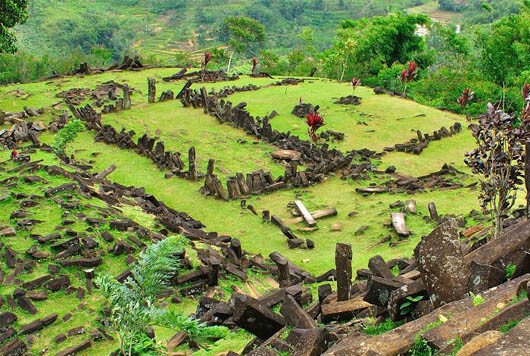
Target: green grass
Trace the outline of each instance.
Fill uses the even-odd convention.
[[[447,112],[443,112],[402,98],[374,94],[372,89],[364,87],[357,88],[355,94],[363,98],[360,106],[333,104],[342,96],[352,95],[350,84],[321,79],[313,79],[295,86],[265,88],[261,90],[258,95],[252,92],[235,93],[230,99],[233,103],[247,102],[249,112],[256,116],[265,116],[274,110],[280,115],[271,120],[272,127],[284,132],[290,131],[303,139],[307,139],[307,128],[304,120],[291,114],[292,109],[298,104],[300,97],[304,102],[320,106],[319,112],[324,116],[325,125],[320,131],[333,130],[345,133],[345,140],[331,145],[343,151],[366,148],[380,152],[386,147],[399,143],[404,143],[410,139],[417,137],[416,130],[420,130],[424,133],[431,133],[443,126],[449,127],[455,122],[465,123],[461,117]]]
[[[49,291],[47,300],[34,303],[38,310],[37,315],[32,315],[18,308],[11,310],[18,316],[18,321],[14,324],[16,328],[56,312],[60,319],[37,334],[30,351],[36,355],[45,349],[52,353],[56,353],[70,346],[76,345],[90,337],[88,331],[101,326],[97,321],[103,300],[98,290],[94,289],[93,295],[86,294],[82,302],[76,298],[76,293],[68,294],[63,291],[53,293]],[[44,235],[54,232],[63,219],[73,219],[75,223],[68,226],[76,231],[87,231],[88,225],[83,221],[78,221],[74,214],[81,212],[88,216],[101,218],[99,211],[94,208],[87,208],[86,204],[103,207],[107,205],[95,199],[87,199],[75,193],[63,192],[51,198],[40,198],[38,206],[24,209],[31,214],[30,218],[44,221],[27,231],[19,229],[15,237],[3,237],[1,242],[13,249],[22,257],[27,249],[34,245],[39,245],[39,250],[51,252],[50,244],[40,245],[29,237],[30,233]],[[30,174],[46,179],[46,183],[24,183],[21,178],[23,174],[18,174],[17,186],[9,189],[13,193],[42,196],[45,190],[70,181],[60,176],[50,176],[43,169]],[[134,206],[124,205],[119,207],[120,215],[110,216],[107,220],[114,219],[131,218],[146,228],[155,229],[154,217]],[[97,273],[104,272],[116,275],[126,270],[125,257],[106,254],[102,265],[97,268]],[[49,258],[37,262],[31,273],[24,273],[17,277],[24,282],[49,274],[48,265],[54,262]],[[19,207],[19,201],[12,197],[0,202],[0,221],[15,226],[15,220],[9,220],[10,213]],[[98,234],[109,229],[116,239],[124,239],[130,234],[110,229],[108,224],[104,224],[90,233],[104,249],[109,245]],[[81,269],[71,268],[62,268],[60,272],[68,274],[74,287],[84,287],[85,278]],[[68,338],[64,343],[56,344],[52,339],[57,335],[78,326],[85,326],[87,331],[85,334]],[[195,311],[196,301],[184,297],[183,304],[169,304],[168,309],[188,314]],[[93,348],[83,354],[113,351],[117,347],[116,341],[97,341]],[[66,211],[55,202],[56,198],[80,202],[79,208]],[[0,285],[0,295],[12,294],[16,285]],[[40,152],[35,158],[43,158],[48,163],[58,163],[52,155]],[[240,333],[226,339],[233,344],[238,340],[244,345],[243,340],[246,333]],[[172,335],[166,337],[162,333],[157,339],[164,344]],[[4,171],[0,171],[0,179],[4,179],[13,175]],[[2,260],[0,268],[10,274],[11,272]],[[9,305],[3,304],[0,311],[10,310]],[[61,321],[66,314],[73,315],[68,321]],[[8,192],[7,188],[2,187],[2,193]],[[86,304],[85,308],[80,308],[80,304]],[[2,153],[0,159],[4,160],[4,153]],[[193,258],[194,254],[189,252],[189,256]],[[15,166],[10,164],[8,168]]]
[[[215,158],[215,173],[225,180],[227,176],[237,173],[249,173],[262,168],[267,171],[271,171],[274,177],[283,174],[284,168],[280,165],[273,162],[270,154],[277,149],[260,141],[227,124],[220,124],[212,117],[192,108],[183,108],[179,102],[164,102],[153,106],[147,105],[133,110],[105,116],[103,122],[110,124],[119,130],[123,127],[136,130],[138,138],[143,132],[152,137],[158,136],[165,144],[165,149],[174,152],[180,152],[182,160],[187,163],[188,149],[193,146],[196,150],[199,171],[205,173],[209,158]]]
[[[428,16],[435,21],[443,23],[458,23],[462,21],[463,17],[461,13],[449,11],[440,10],[439,6],[438,1],[433,1],[414,7],[409,8],[405,11],[410,14],[424,14]]]
[[[500,331],[503,333],[506,333],[512,329],[519,324],[519,320],[512,320],[508,322],[500,327],[499,330]]]
[[[331,257],[336,242],[348,242],[354,245],[354,268],[365,267],[369,256],[379,253],[388,258],[409,255],[421,236],[427,233],[435,226],[424,222],[422,216],[427,215],[427,203],[435,201],[441,214],[464,214],[479,207],[475,197],[476,192],[465,189],[444,192],[434,191],[409,196],[404,194],[388,194],[363,197],[354,192],[356,187],[369,185],[370,181],[350,182],[331,176],[318,186],[302,189],[288,190],[249,199],[248,203],[253,205],[258,211],[268,210],[284,219],[291,218],[287,203],[300,197],[311,211],[331,206],[338,208],[339,216],[319,221],[319,231],[308,234],[297,232],[298,225],[292,229],[302,237],[313,239],[318,247],[314,250],[288,250],[285,239],[280,230],[239,207],[239,202],[226,203],[202,197],[198,191],[202,183],[163,178],[164,173],[158,170],[148,159],[127,151],[94,142],[92,133],[82,133],[67,151],[94,165],[97,172],[114,163],[119,167],[109,178],[126,185],[144,186],[174,208],[187,212],[204,223],[207,229],[239,238],[249,251],[266,255],[277,249],[313,273],[320,273],[334,266]],[[252,144],[255,140],[238,129],[217,123],[214,118],[204,115],[201,110],[185,109],[177,102],[147,104],[146,91],[147,77],[159,78],[174,73],[176,69],[154,69],[140,72],[122,72],[58,80],[54,84],[34,83],[24,86],[24,90],[33,93],[27,101],[39,102],[43,96],[48,104],[54,101],[54,91],[67,89],[73,85],[80,87],[91,87],[111,79],[127,83],[138,90],[133,96],[133,110],[105,116],[104,121],[119,128],[135,129],[138,135],[144,132],[152,134],[158,133],[168,149],[181,152],[185,160],[189,146],[195,145],[198,155],[199,169],[204,171],[208,158],[216,158],[218,175],[225,176],[239,171],[245,173],[261,167],[272,170],[275,176],[284,170],[267,156],[275,148],[264,143]],[[255,92],[240,93],[227,98],[234,103],[246,101],[251,114],[261,116],[276,110],[280,115],[272,120],[273,126],[282,131],[290,130],[305,139],[305,122],[289,113],[301,95],[306,102],[320,105],[326,120],[325,128],[345,132],[347,139],[334,145],[342,150],[366,148],[377,150],[415,137],[415,128],[428,133],[458,121],[465,124],[463,119],[455,115],[429,108],[401,98],[382,95],[377,96],[368,88],[358,88],[356,94],[364,98],[360,106],[345,106],[332,103],[338,98],[352,93],[348,84],[316,79],[311,79],[305,83],[295,86],[265,88]],[[378,164],[383,170],[387,165],[396,165],[398,172],[418,176],[440,169],[443,163],[453,163],[463,171],[463,152],[471,145],[470,134],[465,130],[455,137],[433,142],[420,156],[402,153],[387,153]],[[389,221],[391,209],[387,206],[397,200],[411,199],[417,199],[419,215],[407,217],[407,223],[414,234],[410,239],[400,242],[393,248],[377,242],[393,232],[382,225]],[[263,86],[273,82],[268,79],[255,79],[244,76],[236,82],[210,83],[205,85],[208,89],[253,83]],[[183,85],[183,81],[171,83],[159,82],[158,93],[169,88],[176,92]],[[16,86],[0,88],[0,100],[7,103],[11,94],[5,94]],[[342,232],[331,232],[330,227],[335,221],[343,224]],[[370,226],[363,236],[354,236],[355,231],[365,224]],[[353,210],[359,214],[351,219],[346,215]],[[248,144],[238,144],[236,139],[246,139]],[[457,206],[452,202],[458,198],[462,202]],[[91,156],[91,152],[102,152],[96,157]],[[360,121],[366,122],[368,126],[356,125]]]
[[[181,179],[164,179],[164,173],[158,170],[149,160],[134,153],[92,141],[92,133],[82,133],[70,148],[72,152],[82,148],[91,147],[91,151],[103,152],[96,157],[91,157],[88,150],[80,151],[76,156],[93,161],[96,172],[113,163],[119,167],[109,178],[126,185],[142,186],[175,209],[186,212],[207,226],[207,230],[229,235],[241,240],[243,248],[251,252],[266,255],[275,250],[281,251],[285,255],[311,272],[318,274],[334,267],[333,255],[336,242],[352,243],[354,253],[353,264],[354,268],[366,267],[369,256],[380,254],[387,259],[404,255],[409,256],[422,235],[428,234],[435,226],[424,222],[422,216],[428,215],[427,205],[431,201],[435,201],[441,214],[462,214],[478,208],[475,192],[465,189],[441,192],[435,191],[411,196],[403,194],[388,194],[363,197],[353,191],[362,184],[342,180],[337,177],[331,177],[322,184],[304,189],[287,190],[268,195],[250,198],[246,203],[253,205],[259,213],[264,209],[285,219],[291,218],[287,203],[300,197],[311,211],[334,206],[339,212],[338,216],[322,220],[318,224],[319,230],[310,234],[302,234],[293,229],[300,237],[309,238],[315,241],[317,248],[313,250],[288,250],[286,239],[277,227],[270,224],[263,224],[261,218],[253,215],[249,210],[241,208],[238,201],[224,202],[209,198],[205,199],[199,194],[200,182],[191,182]],[[388,244],[377,244],[381,239],[393,232],[382,225],[390,220],[391,209],[387,206],[397,200],[405,200],[413,197],[418,202],[418,216],[407,216],[407,224],[415,234],[411,238],[400,243],[394,248],[388,248]],[[340,232],[330,232],[330,226],[336,222],[341,222],[344,229]],[[362,224],[371,226],[362,236],[353,236]],[[347,216],[350,211],[358,211],[358,215],[352,218]],[[457,206],[453,203],[455,199],[462,199],[462,203]]]
[[[374,336],[379,335],[396,328],[402,325],[403,321],[394,322],[389,318],[388,317],[385,321],[377,325],[369,325],[365,327],[362,331],[363,333]]]
[[[355,192],[355,188],[384,183],[392,177],[385,175],[372,176],[365,180],[353,181],[332,173],[320,184],[305,188],[293,188],[247,199],[247,203],[255,208],[259,216],[254,215],[237,201],[225,202],[201,196],[199,190],[203,182],[192,182],[179,178],[164,179],[165,172],[158,169],[149,159],[133,152],[94,141],[94,132],[83,132],[65,149],[68,155],[73,154],[80,161],[93,165],[93,171],[98,172],[112,164],[118,167],[108,178],[121,184],[142,187],[174,209],[185,212],[206,225],[206,230],[240,239],[245,251],[266,256],[275,251],[279,251],[299,266],[316,275],[333,268],[336,242],[352,243],[353,254],[352,269],[365,268],[370,257],[379,254],[387,260],[397,257],[411,257],[413,249],[422,237],[432,231],[436,224],[426,222],[428,202],[435,202],[439,213],[465,217],[470,210],[479,209],[476,190],[465,188],[441,191],[433,190],[415,194],[400,193],[363,196]],[[110,80],[127,83],[136,90],[132,96],[133,110],[104,116],[103,120],[119,130],[122,126],[136,131],[138,137],[144,132],[161,137],[167,150],[181,152],[185,162],[189,146],[196,146],[199,170],[204,172],[209,158],[216,159],[217,174],[224,178],[237,172],[247,173],[260,168],[271,170],[274,176],[283,174],[283,166],[272,161],[270,154],[276,147],[247,135],[241,130],[219,122],[198,110],[182,107],[178,101],[147,104],[147,77],[160,78],[174,73],[177,69],[154,69],[140,72],[121,72],[75,78],[66,78],[44,83],[0,87],[0,108],[10,111],[19,111],[25,105],[34,107],[47,106],[60,100],[54,94],[75,86],[93,88],[98,84]],[[427,134],[458,121],[466,126],[465,120],[459,116],[429,108],[401,98],[383,95],[377,96],[368,88],[358,88],[356,94],[364,98],[361,106],[345,106],[332,103],[338,98],[352,93],[348,84],[316,79],[311,79],[297,86],[263,88],[258,91],[235,94],[227,99],[235,104],[245,101],[251,114],[262,116],[276,110],[280,115],[271,120],[273,127],[281,131],[290,131],[303,139],[307,137],[304,120],[289,114],[299,98],[320,106],[327,122],[324,128],[344,132],[347,139],[330,145],[344,151],[365,148],[380,151],[384,148],[416,137],[416,128]],[[395,165],[399,173],[418,176],[439,170],[445,162],[469,174],[462,162],[464,152],[474,145],[469,132],[464,130],[454,137],[432,142],[421,155],[393,152],[372,163],[380,169]],[[46,337],[39,337],[32,349],[35,353],[47,347],[53,352],[84,340],[85,335],[69,339],[66,344],[56,345],[50,338],[75,326],[83,319],[94,325],[102,300],[98,293],[86,298],[90,309],[78,310],[79,301],[72,295],[56,293],[47,301],[38,303],[39,314],[35,317],[21,313],[20,323],[25,323],[57,311],[60,317],[72,310],[75,316],[67,323],[55,323]],[[266,210],[286,221],[292,218],[290,202],[301,199],[310,211],[334,207],[339,215],[318,221],[318,230],[310,233],[300,231],[305,223],[288,225],[300,237],[315,241],[316,249],[288,250],[286,238],[277,226],[262,221],[261,212]],[[30,233],[49,234],[64,218],[65,212],[54,199],[42,199],[41,206],[29,209],[33,218],[44,220],[44,224],[36,225]],[[419,214],[405,217],[412,234],[408,239],[400,240],[389,226],[391,212],[399,211],[388,206],[396,201],[416,200]],[[230,296],[234,284],[247,293],[265,294],[271,287],[265,275],[249,270],[250,284],[229,276],[221,281],[220,289],[225,299]],[[248,333],[237,332],[198,354],[214,354],[231,349],[239,352],[250,338]],[[46,184],[22,184],[20,179],[16,192],[43,195],[43,190],[64,183],[66,179],[39,171],[38,175],[47,180]],[[120,215],[131,218],[147,228],[158,228],[152,216],[133,206],[123,204]],[[98,271],[116,275],[125,270],[125,257],[107,254]],[[2,240],[22,254],[34,244],[27,231]],[[253,84],[266,86],[275,80],[244,77],[235,82],[209,83],[205,87],[218,89],[224,86]],[[186,297],[181,305],[168,303],[167,309],[187,313],[195,312],[196,299]],[[10,198],[0,203],[0,221],[9,221],[9,214],[20,203]],[[99,342],[86,353],[102,354],[111,352],[117,345],[113,342]],[[33,274],[20,276],[24,281],[46,274],[48,260],[35,266]],[[177,93],[185,82],[159,82],[158,93],[170,89]],[[38,151],[32,159],[44,159],[44,164],[61,164],[53,155]],[[11,93],[16,87],[32,94],[27,100],[19,100]],[[163,343],[175,333],[171,330],[157,329],[158,340]],[[75,286],[84,283],[82,273],[74,269],[64,269],[74,277]],[[92,233],[103,247],[107,244],[99,235],[110,228],[107,223]],[[71,199],[103,207],[103,202],[74,195]],[[81,231],[88,229],[86,222],[75,219],[74,229]],[[465,185],[477,180],[475,176],[456,177]],[[54,141],[52,133],[45,133],[40,140],[49,144]],[[99,217],[97,210],[82,208],[82,212],[89,216]],[[1,286],[0,294],[12,293],[15,286]],[[126,239],[128,234],[111,230],[115,237]],[[332,231],[331,226],[336,223],[342,224],[342,231]],[[47,122],[52,119],[49,111],[39,119]],[[0,161],[8,158],[10,152],[0,152]],[[197,260],[193,250],[188,254],[196,266]],[[363,226],[369,226],[363,234],[354,234]],[[8,172],[0,172],[0,180],[8,176]],[[0,187],[0,194],[7,191],[5,187]],[[316,293],[316,286],[310,286],[312,292]],[[390,241],[380,242],[391,235]]]

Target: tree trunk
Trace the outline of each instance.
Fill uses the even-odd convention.
[[[342,81],[344,77],[346,68],[346,64],[344,62],[342,65],[342,70],[339,81]]]
[[[530,142],[526,142],[525,147],[525,166],[524,170],[525,174],[525,178],[526,198],[526,212],[527,218],[530,218]]]
[[[235,51],[233,51],[229,59],[229,61],[227,69],[227,75],[230,72],[231,64]]]

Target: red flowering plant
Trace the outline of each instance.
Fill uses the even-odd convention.
[[[474,92],[468,87],[463,90],[462,94],[458,97],[457,101],[461,108],[464,109],[468,103],[468,102],[472,101],[474,97]]]
[[[318,139],[316,132],[318,129],[325,125],[324,123],[324,119],[318,112],[314,111],[314,112],[309,113],[306,118],[306,122],[308,126],[308,134],[313,142],[316,142]]]
[[[212,54],[209,52],[205,52],[204,54],[204,58],[201,64],[201,70],[204,71],[206,70],[206,67],[209,62],[212,58]]]
[[[353,77],[355,78],[352,78],[351,82],[353,90],[353,93],[355,93],[356,88],[361,85],[362,85],[361,82],[360,78],[359,78]]]
[[[402,71],[399,77],[404,86],[403,92],[403,96],[405,96],[406,95],[407,83],[411,82],[411,81],[415,80],[418,74],[418,66],[416,62],[412,61],[410,61],[406,69]]]

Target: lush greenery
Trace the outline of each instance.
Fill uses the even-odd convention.
[[[491,0],[487,1],[481,0],[469,0],[465,1],[455,0],[439,0],[440,9],[444,10],[455,11],[463,14],[464,21],[469,24],[480,23],[489,23],[500,18],[518,13],[521,9],[521,5],[519,2],[511,0]]]
[[[258,57],[260,70],[275,75],[306,75],[315,70],[318,76],[347,80],[357,76],[365,84],[384,87],[399,94],[404,92],[403,82],[397,78],[411,60],[420,66],[416,80],[407,84],[407,95],[420,103],[469,115],[484,113],[487,102],[503,101],[507,112],[518,110],[523,105],[519,94],[521,85],[530,80],[530,30],[525,24],[530,21],[530,1],[517,2],[509,8],[497,3],[488,7],[483,2],[469,1],[465,7],[453,6],[451,1],[440,1],[441,8],[464,12],[468,20],[467,12],[488,13],[490,25],[478,20],[464,25],[457,34],[455,25],[434,22],[422,14],[386,13],[423,3],[419,1],[392,3],[373,1],[369,5],[355,1],[295,1],[289,2],[266,0],[250,3],[229,1],[220,8],[210,1],[202,0],[193,4],[140,0],[101,2],[87,3],[76,1],[65,3],[60,1],[48,2],[37,0],[31,4],[28,24],[17,27],[21,51],[16,55],[0,55],[0,82],[25,81],[50,75],[52,71],[65,72],[84,61],[89,61],[94,66],[105,65],[117,60],[125,53],[141,53],[148,62],[168,61],[185,65],[199,65],[202,52],[192,50],[209,48],[213,55],[209,68],[232,68],[249,70],[251,57]],[[467,86],[475,92],[474,99],[463,108],[455,101]],[[415,35],[419,24],[428,27],[428,35],[423,37]],[[167,38],[164,43],[159,43],[159,38]]]
[[[125,355],[131,355],[133,346],[140,343],[147,336],[149,328],[162,312],[156,305],[156,296],[168,289],[169,280],[176,275],[179,265],[176,255],[183,252],[183,244],[178,238],[168,238],[156,244],[149,246],[138,262],[131,270],[132,275],[123,283],[118,282],[114,277],[104,274],[98,276],[96,282],[108,300],[111,312],[110,317],[112,328],[118,336],[121,353]]]
[[[118,336],[121,354],[128,355],[162,354],[160,346],[150,339],[149,335],[151,326],[156,324],[178,330],[186,333],[190,339],[196,342],[204,342],[210,339],[220,339],[227,336],[228,329],[224,327],[208,327],[196,321],[170,311],[157,305],[157,296],[169,289],[169,281],[176,276],[179,266],[179,261],[176,256],[183,253],[185,244],[182,239],[175,237],[169,237],[147,248],[145,252],[140,255],[140,259],[131,269],[132,276],[122,283],[118,282],[114,277],[103,274],[97,277],[96,282],[108,300],[110,311],[110,321],[113,329]]]
[[[405,322],[401,321],[394,321],[390,318],[386,318],[385,321],[376,325],[366,325],[362,330],[363,333],[374,336],[382,334],[386,332],[394,329],[400,326]]]
[[[27,10],[28,0],[11,0],[9,1],[4,1],[0,2],[0,53],[5,52],[15,52],[16,50],[15,44],[16,40],[15,34],[8,29],[13,27],[18,23],[22,23],[26,21],[27,17]]]
[[[63,1],[57,0],[34,0],[29,3],[29,22],[16,28],[20,46],[18,55],[0,55],[0,83],[19,82],[38,79],[51,75],[53,71],[64,73],[70,71],[81,62],[88,61],[94,66],[108,65],[120,59],[125,53],[142,55],[144,60],[153,63],[164,62],[188,65],[200,63],[200,53],[206,50],[225,49],[225,44],[235,44],[224,30],[227,18],[252,19],[264,27],[264,37],[259,39],[265,48],[272,49],[275,54],[285,55],[304,44],[304,40],[295,34],[310,30],[314,32],[314,45],[320,50],[327,48],[332,40],[339,22],[353,17],[357,18],[384,15],[391,11],[400,10],[420,4],[420,0],[374,0],[368,3],[358,0],[296,0],[290,1],[270,0],[250,1],[232,0],[221,2],[198,0],[193,2],[150,0],[99,0],[87,2],[80,0]],[[220,67],[226,68],[230,55],[219,55],[224,60]]]
[[[85,127],[80,120],[76,119],[69,122],[60,130],[57,133],[54,137],[54,141],[52,145],[52,148],[55,153],[59,155],[64,155],[64,150],[67,144],[71,142],[76,138],[78,133],[84,131]]]

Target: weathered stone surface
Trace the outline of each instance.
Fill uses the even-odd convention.
[[[283,316],[287,324],[288,325],[296,328],[307,329],[316,328],[316,322],[302,308],[290,294],[286,294],[280,310],[280,312]]]
[[[89,339],[75,346],[70,347],[57,353],[56,356],[67,356],[74,355],[78,353],[91,347],[92,345],[91,340]]]
[[[399,288],[403,285],[402,283],[387,279],[382,278],[375,276],[371,276],[368,281],[368,290],[364,298],[366,302],[383,307],[387,306],[391,293],[395,290]]]
[[[32,290],[38,288],[44,283],[53,277],[50,275],[47,275],[43,276],[27,282],[22,283],[22,287],[28,290]]]
[[[468,356],[475,355],[476,352],[490,345],[494,344],[503,336],[502,332],[494,330],[490,330],[476,336],[463,346],[461,350],[455,356]]]
[[[372,337],[355,332],[338,342],[323,355],[332,356],[362,356],[366,355],[370,352],[376,352],[386,356],[402,354],[406,354],[415,342],[418,333],[433,323],[439,321],[439,315],[449,316],[458,314],[472,305],[470,298],[465,299],[450,303],[439,308],[436,313],[432,313],[407,323],[401,326],[376,337]]]
[[[475,356],[504,356],[527,355],[530,348],[530,339],[528,336],[530,333],[530,318],[526,318],[516,326],[501,337],[495,342],[490,345],[483,348],[472,354]]]
[[[350,297],[350,293],[352,274],[352,269],[351,265],[352,259],[352,248],[350,244],[336,243],[335,260],[336,269],[337,285],[337,300],[340,301],[348,300]]]
[[[505,270],[488,264],[484,265],[476,262],[472,260],[469,269],[470,273],[468,281],[468,286],[469,291],[476,294],[493,287],[498,285],[502,283],[505,277]]]
[[[54,339],[57,344],[61,343],[65,341],[66,341],[67,337],[65,334],[61,333],[62,334],[56,335]]]
[[[28,297],[24,296],[20,296],[22,297],[17,298],[17,304],[23,309],[29,313],[33,315],[35,315],[38,311],[37,309]]]
[[[14,313],[8,312],[4,312],[0,314],[0,328],[2,328],[18,320],[17,316]]]
[[[16,338],[5,344],[0,347],[0,355],[7,356],[17,356],[24,355],[27,349],[27,348],[26,344],[19,339],[17,338]]]
[[[443,223],[427,236],[423,238],[416,248],[415,253],[418,264],[418,269],[422,274],[422,278],[432,301],[437,306],[463,298],[467,292],[468,266],[465,265],[461,249],[458,231],[454,220],[448,220]]]
[[[279,150],[271,153],[272,157],[276,159],[283,160],[300,160],[301,158],[301,154],[299,151],[291,150]]]
[[[257,336],[263,339],[267,339],[273,335],[285,325],[285,322],[282,316],[272,311],[263,303],[248,296],[240,295],[236,295],[234,299],[235,302],[234,309],[233,319],[236,324]]]
[[[405,218],[405,214],[403,213],[392,213],[391,216],[392,221],[392,225],[400,237],[407,237],[410,235],[410,231],[406,225]]]
[[[17,333],[15,329],[11,327],[8,328],[3,330],[0,334],[0,343],[2,343],[13,336]]]
[[[74,190],[76,187],[77,186],[73,183],[66,183],[58,187],[49,189],[45,193],[45,197],[49,198],[50,197],[55,195],[63,191],[72,190]]]
[[[68,288],[70,285],[70,280],[68,276],[60,276],[60,277],[50,280],[45,283],[46,288],[54,292],[56,292],[60,290]]]
[[[187,337],[186,333],[182,332],[177,332],[167,343],[166,347],[169,352],[173,351],[176,348],[186,341]]]
[[[524,220],[524,221],[505,229],[499,237],[490,241],[486,244],[467,254],[464,259],[465,264],[469,266],[473,261],[480,265],[489,265],[504,270],[510,264],[516,265],[515,277],[522,275],[526,273],[530,273],[530,266],[527,253],[530,249],[530,220]],[[474,276],[470,276],[470,284]]]
[[[391,279],[394,277],[392,273],[389,269],[388,266],[384,260],[380,255],[377,255],[369,259],[368,266],[371,272],[375,275],[382,278]]]
[[[84,326],[79,326],[74,328],[73,328],[67,331],[67,336],[70,337],[83,334],[87,331],[86,330]]]
[[[0,237],[9,237],[16,236],[16,230],[12,227],[6,227],[4,228],[0,228]]]
[[[424,284],[422,280],[417,280],[410,284],[406,284],[395,290],[390,293],[390,296],[388,306],[391,318],[395,321],[403,319],[406,315],[401,315],[401,306],[406,302],[408,297],[415,298],[419,296],[424,297],[420,300],[428,300],[427,292]]]
[[[96,257],[94,258],[81,258],[62,260],[59,263],[64,267],[95,267],[101,265],[102,261],[102,257]]]
[[[39,319],[34,321],[29,324],[24,325],[20,328],[19,332],[21,335],[30,334],[43,328],[45,326],[44,325],[41,319]]]
[[[43,318],[42,321],[45,327],[52,324],[57,320],[58,316],[55,312],[54,314],[51,314]]]
[[[321,307],[322,320],[325,322],[345,320],[351,320],[357,313],[370,307],[373,305],[358,298],[355,298],[344,301],[331,301],[330,303],[322,304]]]
[[[304,243],[305,241],[302,239],[290,239],[288,240],[287,240],[289,248],[291,249],[295,249],[301,247]]]
[[[424,333],[423,338],[440,349],[448,346],[451,341],[456,335],[465,340],[476,333],[489,318],[498,313],[502,313],[513,299],[522,285],[526,286],[527,281],[530,279],[530,273],[479,294],[483,297],[484,302],[455,316],[451,319],[443,324],[435,328]]]
[[[311,329],[306,329],[301,332],[301,336],[298,341],[294,346],[292,356],[317,356],[322,355],[327,348],[327,342],[328,334],[325,329],[317,328]]]

